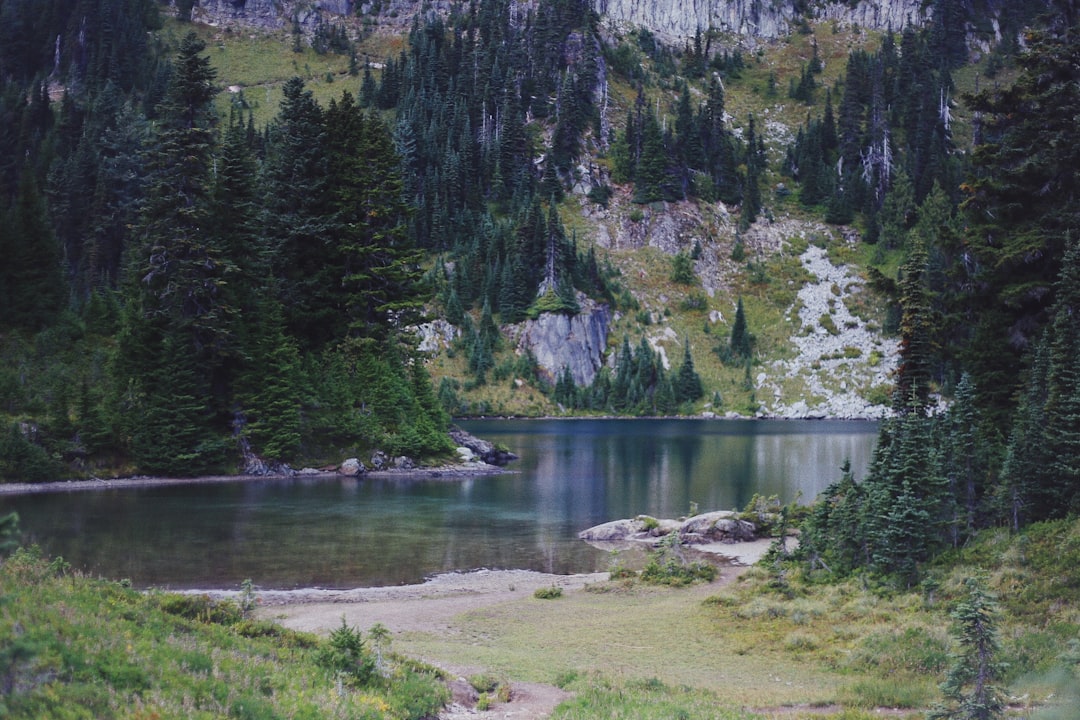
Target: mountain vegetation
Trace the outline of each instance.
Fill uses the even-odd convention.
[[[5,2],[0,187],[3,418],[0,476],[31,481],[106,469],[175,475],[260,470],[379,449],[420,458],[447,455],[449,414],[490,411],[507,387],[537,413],[674,414],[725,406],[755,413],[757,377],[785,343],[768,320],[795,300],[769,278],[789,272],[745,240],[781,215],[854,228],[862,239],[828,249],[860,264],[882,299],[877,323],[900,340],[891,407],[868,478],[838,480],[812,518],[804,548],[811,564],[839,574],[867,570],[915,583],[920,564],[989,524],[1023,525],[1076,512],[1077,420],[1073,134],[1075,33],[1066,11],[1036,20],[1035,4],[1004,13],[1007,36],[977,67],[968,62],[958,2],[936,2],[929,25],[871,35],[841,51],[835,29],[808,26],[788,41],[805,59],[787,57],[787,99],[765,51],[754,54],[716,33],[699,32],[682,47],[667,45],[645,29],[614,36],[584,0],[542,3],[523,14],[508,1],[485,0],[413,18],[403,42],[380,63],[366,51],[390,46],[381,35],[321,16],[307,31],[294,23],[288,55],[334,63],[356,92],[308,72],[275,80],[273,108],[221,87],[231,39],[163,14],[150,0]],[[718,341],[710,336],[717,299],[701,292],[705,257],[719,257],[712,236],[671,254],[660,274],[595,241],[586,214],[619,213],[629,227],[647,214],[714,205],[733,208],[731,323]],[[578,386],[569,367],[545,368],[512,341],[514,326],[547,313],[577,314],[585,303],[602,303],[615,312],[614,342],[591,384]],[[662,312],[683,357],[677,369],[646,329],[657,319],[640,280],[652,274],[655,292],[684,298]],[[435,317],[452,325],[451,343],[433,359],[421,351],[413,327]],[[794,129],[786,146],[774,130],[781,104]]]
[[[774,590],[797,572],[808,582],[858,582],[899,593],[932,586],[938,564],[993,527],[1034,533],[1080,511],[1080,248],[1076,234],[1080,33],[1072,4],[1011,3],[998,19],[1001,40],[974,62],[966,33],[983,22],[960,0],[934,0],[928,26],[870,32],[801,23],[802,34],[757,51],[711,30],[672,46],[644,28],[613,34],[586,0],[550,0],[525,8],[504,0],[481,0],[413,17],[404,38],[375,34],[359,18],[300,25],[271,41],[287,58],[267,83],[222,93],[253,41],[191,24],[194,3],[177,3],[177,19],[152,0],[0,0],[0,458],[0,481],[36,481],[103,472],[185,475],[276,469],[376,450],[432,460],[450,455],[450,415],[499,410],[643,415],[759,409],[755,377],[786,352],[783,313],[796,304],[795,237],[781,238],[772,254],[751,239],[783,219],[835,227],[827,251],[858,266],[878,294],[874,322],[897,338],[899,360],[875,456],[865,479],[846,468],[807,515],[798,552],[775,562]],[[614,311],[613,342],[592,384],[578,385],[568,367],[547,369],[513,344],[513,327],[547,314],[575,315],[592,302]],[[5,691],[60,670],[81,683],[91,672],[136,695],[157,682],[110,638],[78,657],[46,638],[20,634],[3,645]],[[990,598],[975,584],[954,610],[963,649],[947,681],[945,717],[993,717],[1000,709],[997,666],[972,659],[995,649]],[[595,217],[616,215],[630,236],[652,218],[708,212],[731,219],[729,235],[703,219],[699,242],[626,252],[591,235]],[[218,611],[190,600],[136,596],[120,588],[99,588],[122,623],[145,611],[179,638]],[[191,687],[240,717],[285,685],[331,682],[276,675],[241,680],[251,698],[217,687],[213,661]],[[287,640],[337,672],[377,680],[353,661],[363,641],[345,627],[326,650],[305,637]],[[63,568],[23,554],[2,569],[51,589],[64,582]],[[449,323],[453,338],[435,359],[421,351],[415,327],[432,320]],[[683,358],[677,370],[646,331],[662,315]],[[106,715],[116,698],[90,678],[75,699]],[[33,697],[25,716],[50,713],[72,698]],[[406,668],[408,677],[433,704],[421,669]],[[235,617],[208,632],[231,642]],[[153,603],[189,614],[180,627]],[[705,293],[701,278],[733,269]],[[429,705],[393,713],[422,717]],[[205,652],[183,662],[206,668]]]

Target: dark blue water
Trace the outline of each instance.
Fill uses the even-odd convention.
[[[523,568],[558,573],[606,570],[609,556],[575,539],[578,530],[606,521],[645,513],[660,517],[686,516],[693,501],[700,510],[741,509],[755,493],[808,502],[837,477],[843,460],[850,459],[859,478],[869,463],[876,435],[876,424],[836,421],[560,420],[526,421],[486,420],[462,423],[470,432],[504,445],[520,455],[507,474],[454,480],[278,479],[253,482],[46,494],[0,499],[0,511],[17,510],[28,538],[86,572],[114,579],[128,578],[138,587],[235,588],[247,577],[261,588],[346,587],[410,583],[439,572],[483,568]]]

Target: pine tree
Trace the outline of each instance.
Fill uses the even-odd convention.
[[[220,302],[221,287],[230,271],[230,259],[209,241],[206,230],[209,226],[209,201],[212,189],[212,165],[216,141],[212,101],[217,92],[214,82],[216,74],[208,59],[200,55],[205,49],[205,43],[192,32],[183,39],[175,66],[175,72],[160,111],[161,120],[156,144],[150,155],[151,183],[142,221],[141,242],[135,254],[137,274],[146,297],[148,312],[161,312],[170,319],[178,331],[180,324],[190,326],[192,350],[213,352],[228,329]]]
[[[276,248],[273,258],[273,274],[280,279],[279,291],[289,333],[300,341],[302,349],[318,349],[345,334],[348,320],[339,293],[343,263],[339,248],[330,240],[330,222],[333,216],[329,206],[328,165],[324,113],[299,77],[285,81],[282,89],[283,97],[278,114],[268,128],[267,155],[264,166],[267,217],[274,219],[267,228]]]
[[[326,112],[327,142],[332,200],[330,209],[333,214],[332,240],[341,259],[337,284],[344,294],[338,304],[347,310],[351,333],[379,337],[386,332],[392,315],[397,323],[408,324],[421,304],[419,254],[410,244],[406,231],[407,207],[403,199],[400,167],[389,132],[379,119],[362,114],[350,93],[344,92],[340,101],[332,102]]]
[[[1080,194],[1076,169],[1080,164],[1080,126],[1075,122],[1074,109],[1080,105],[1080,89],[1073,80],[1080,57],[1080,33],[1031,33],[1026,50],[1016,58],[1022,74],[1010,88],[989,87],[968,100],[971,110],[980,114],[982,143],[972,152],[973,173],[964,186],[967,235],[964,247],[971,253],[961,267],[980,292],[967,295],[966,310],[977,344],[998,349],[992,353],[972,352],[974,380],[986,402],[1002,417],[1012,407],[1019,378],[1023,348],[1034,343],[1054,301],[1053,284],[1058,276],[1068,236],[1080,225]]]
[[[994,599],[977,578],[966,578],[965,583],[966,597],[958,603],[950,614],[953,621],[952,634],[959,645],[946,679],[941,685],[942,692],[949,703],[949,707],[937,706],[927,716],[932,720],[993,720],[1004,716],[1006,707],[1004,691],[994,684],[1003,675],[1004,667],[997,657],[999,650],[997,623],[997,607]]]
[[[674,399],[677,404],[696,401],[705,395],[700,376],[695,372],[688,339],[684,344],[684,357],[674,383]]]
[[[0,299],[4,307],[2,323],[36,331],[52,321],[61,308],[65,293],[61,265],[60,249],[49,225],[46,209],[31,168],[26,166],[22,173],[14,206],[5,219],[4,226],[0,231],[0,248],[4,253],[3,269],[0,273]]]
[[[641,155],[634,178],[635,186],[634,202],[647,203],[675,198],[668,197],[670,184],[666,151],[660,126],[655,116],[651,113],[646,113],[642,134],[642,144]]]
[[[742,297],[740,297],[737,302],[736,312],[732,327],[730,339],[730,349],[733,356],[738,359],[749,359],[752,355],[752,336],[749,331],[743,307]]]
[[[901,325],[900,361],[897,371],[897,380],[894,392],[894,409],[901,413],[913,412],[924,415],[929,404],[934,354],[934,323],[930,292],[926,278],[927,260],[926,245],[920,236],[913,240],[908,260],[903,269],[900,287],[902,312]]]
[[[206,45],[192,32],[181,43],[174,76],[161,107],[158,140],[149,157],[151,184],[140,227],[140,243],[133,251],[116,366],[117,384],[132,452],[143,471],[177,474],[199,474],[221,465],[224,450],[215,433],[224,399],[210,379],[222,361],[232,327],[221,291],[232,271],[231,261],[207,231],[210,216],[211,170],[215,145],[212,100],[217,91],[213,84],[215,73],[208,60],[200,55]]]

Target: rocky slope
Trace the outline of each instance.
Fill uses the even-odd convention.
[[[612,28],[647,27],[659,36],[671,40],[692,37],[697,30],[713,29],[749,38],[777,38],[789,33],[798,17],[793,2],[766,2],[758,0],[595,0],[595,6],[603,22]],[[416,0],[391,0],[377,3],[370,0],[199,0],[194,16],[202,21],[220,25],[243,24],[267,29],[283,27],[295,17],[303,25],[313,24],[318,14],[377,16],[381,23],[398,26],[406,25],[415,13],[422,10],[446,11],[454,4],[448,0],[421,3]],[[855,4],[837,1],[821,3],[812,8],[812,18],[823,19],[869,28],[898,30],[910,23],[922,23],[927,16],[921,0],[861,0]]]
[[[790,33],[798,16],[793,2],[763,2],[759,0],[611,0],[596,0],[596,6],[603,20],[615,26],[643,26],[668,39],[692,37],[698,30],[712,29],[745,37],[775,39]],[[898,30],[910,23],[920,24],[926,19],[922,0],[861,0],[853,5],[846,2],[823,2],[812,9],[813,17],[878,29],[891,28]]]

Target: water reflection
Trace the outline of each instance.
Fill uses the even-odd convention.
[[[243,483],[52,494],[0,500],[20,513],[24,530],[51,555],[61,555],[78,568],[112,578],[130,578],[137,586],[236,587],[247,577],[262,587],[344,587],[415,582],[437,572],[480,568],[524,568],[561,573],[606,569],[608,556],[576,540],[577,531],[601,522],[643,513],[669,517],[687,514],[692,501],[702,510],[742,508],[755,493],[809,501],[835,479],[844,460],[849,458],[859,477],[869,463],[876,431],[872,424],[815,422],[731,422],[709,421],[578,420],[572,421],[479,421],[465,424],[470,431],[510,447],[521,456],[506,475],[459,480],[286,479]]]

